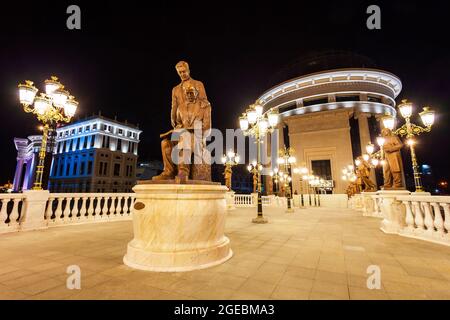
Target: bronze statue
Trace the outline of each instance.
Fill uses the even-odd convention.
[[[225,169],[223,174],[225,179],[225,184],[230,191],[231,191],[232,181],[232,170],[231,166],[227,165],[226,164]]]
[[[384,137],[385,141],[383,146],[383,150],[385,159],[385,163],[383,167],[384,186],[382,187],[385,189],[404,189],[404,186],[402,178],[402,164],[400,151],[403,145],[399,138],[393,134],[391,130],[387,128],[383,128],[381,132],[382,137]]]
[[[361,188],[361,189],[366,192],[372,192],[376,191],[376,187],[374,183],[370,180],[370,167],[369,162],[365,161],[361,156],[356,159],[359,160],[359,164],[356,168],[356,174],[358,178],[359,185],[365,187]]]
[[[206,148],[206,138],[209,134],[211,127],[211,106],[207,99],[206,93],[202,82],[195,80],[190,77],[190,72],[188,64],[183,61],[179,61],[175,67],[182,82],[174,87],[172,91],[171,122],[173,129],[159,136],[163,139],[161,143],[161,147],[164,166],[164,170],[159,176],[153,177],[153,180],[171,180],[176,178],[179,183],[184,183],[189,179],[196,180],[211,181],[211,170],[209,160],[209,154]],[[177,161],[171,157],[175,146],[179,149]],[[169,140],[173,133],[179,134],[179,140],[175,141]],[[192,155],[195,157],[192,165]]]
[[[257,192],[258,182],[258,174],[253,174],[253,193],[256,193]]]

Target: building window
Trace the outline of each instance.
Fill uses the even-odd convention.
[[[71,131],[71,135],[74,135],[75,133],[75,129],[72,129]]]
[[[304,100],[303,105],[304,106],[308,106],[322,104],[328,103],[328,97],[325,97],[321,98],[317,98],[306,100]]]
[[[123,140],[119,139],[117,141],[117,146],[116,150],[119,151],[121,151],[122,145],[122,141]]]
[[[382,103],[382,99],[380,97],[368,96],[368,98],[367,98],[369,102],[371,102]]]
[[[83,149],[87,149],[87,144],[88,140],[87,142],[88,137],[86,137],[88,136],[84,137]]]
[[[102,162],[101,161],[99,167],[99,171],[98,175],[101,176],[103,173],[103,167],[104,163]]]
[[[96,130],[97,128],[97,124],[93,124],[93,128],[91,129]]]
[[[80,169],[80,175],[84,175],[85,173],[84,174],[85,168],[85,162],[81,162]]]
[[[92,161],[88,161],[87,168],[87,174],[90,175],[92,174],[92,163],[93,165]]]
[[[68,162],[66,166],[66,171],[65,175],[68,176],[70,175],[70,164],[71,160],[69,157]]]
[[[104,124],[103,123],[102,128],[105,132],[107,130],[107,126],[108,125]]]
[[[356,95],[357,96],[350,96],[352,95],[345,96],[341,96],[337,95],[336,98],[336,102],[340,102],[353,101],[360,101],[360,97]]]
[[[77,138],[77,140],[76,149],[74,150],[79,150],[80,146],[80,142],[81,138]]]
[[[119,128],[118,130],[118,134],[121,135],[123,135],[123,130]]]
[[[78,128],[78,133],[81,133],[82,131],[82,127]]]
[[[73,175],[75,175],[76,177],[77,173],[77,164],[79,164],[75,161],[73,165]]]
[[[93,134],[91,137],[91,141],[90,146],[91,148],[94,147],[95,140],[95,136]]]
[[[114,166],[114,170],[113,172],[114,176],[120,176],[120,165],[119,163],[115,163]]]
[[[87,126],[85,130],[86,132],[90,131],[90,126]]]
[[[104,164],[103,171],[103,175],[105,175],[106,177],[107,173],[107,167],[108,163],[106,161]]]
[[[314,174],[325,180],[332,180],[331,167],[331,161],[329,160],[314,160],[312,161],[311,162],[312,170]]]

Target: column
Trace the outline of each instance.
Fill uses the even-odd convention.
[[[361,154],[363,154],[367,153],[366,151],[366,147],[369,142],[375,143],[371,141],[369,126],[368,122],[368,118],[372,115],[368,113],[360,113],[357,115],[358,119],[359,132],[360,138],[361,150]],[[375,173],[374,169],[371,169],[370,178],[377,186]]]
[[[20,180],[22,176],[22,175],[24,160],[23,158],[17,158],[17,161],[15,173],[13,183],[13,190],[15,191],[19,191],[20,189]]]

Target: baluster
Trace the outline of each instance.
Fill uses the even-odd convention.
[[[96,196],[93,201],[94,204],[94,200],[98,200],[96,201],[96,205],[94,211],[94,220],[97,220],[101,218],[100,216],[101,208],[101,201],[102,197]]]
[[[413,201],[412,203],[414,210],[415,219],[415,223],[417,227],[420,231],[424,230],[424,220],[421,208],[420,203],[416,201]]]
[[[432,202],[431,205],[433,207],[434,211],[434,226],[436,229],[439,235],[441,236],[445,234],[444,223],[443,217],[442,216],[440,207],[438,203]]]
[[[73,200],[73,207],[71,211],[71,215],[72,221],[77,221],[75,220],[79,219],[80,210],[79,209],[79,201],[80,197],[74,197]]]
[[[112,197],[110,196],[106,196],[105,199],[105,209],[104,214],[106,214],[106,217],[109,218],[111,217],[112,200]],[[111,198],[111,203],[110,201]]]
[[[79,219],[82,220],[86,219],[86,215],[85,217],[87,211],[86,204],[87,197],[81,197],[82,201],[82,203],[79,214],[80,214]]]
[[[54,215],[55,213],[54,223],[60,223],[61,221],[62,207],[62,203],[64,199],[64,197],[54,199],[58,201],[57,208],[55,210]]]
[[[0,213],[0,228],[5,227],[7,226],[6,222],[8,218],[7,209],[7,205],[10,200],[11,199],[1,199],[1,205],[2,205]]]
[[[434,218],[431,212],[431,210],[429,202],[422,202],[422,206],[424,210],[425,215],[425,219],[424,222],[427,230],[430,234],[434,232]]]
[[[52,213],[52,208],[54,200],[54,197],[49,197],[49,198],[46,210],[44,215],[44,219],[48,221],[51,219]]]
[[[123,215],[125,216],[129,216],[130,213],[129,210],[130,207],[128,203],[129,203],[130,197],[128,196],[124,197],[124,205],[123,212],[124,210]]]
[[[65,205],[66,206],[62,207],[61,217],[61,221],[65,224],[69,224],[71,221],[72,220],[70,216],[70,207],[71,197],[61,197],[61,202],[62,204],[65,200]]]
[[[107,205],[108,198],[109,197],[105,196],[103,198],[103,203],[101,207],[102,214],[100,215],[102,215],[102,219],[104,219],[108,217],[108,203]]]
[[[405,221],[407,225],[407,229],[410,231],[413,231],[415,226],[414,224],[415,222],[414,216],[412,212],[411,207],[410,201],[402,201],[406,208],[406,216]]]
[[[450,241],[450,214],[449,203],[440,203],[444,210],[445,221],[444,222],[444,226],[447,232],[447,235],[449,238]]]
[[[378,198],[377,196],[373,196],[372,199],[373,199],[374,209],[373,215],[378,216],[379,214]]]
[[[12,199],[13,203],[13,206],[9,216],[10,220],[9,225],[11,226],[15,226],[21,222],[17,220],[19,219],[18,203],[23,199]]]
[[[111,199],[111,209],[112,217],[116,218],[118,215],[117,209],[118,205],[118,198],[117,196],[113,196]]]
[[[125,197],[120,195],[118,204],[119,208],[119,212],[118,212],[122,218],[125,214],[125,210],[124,212],[125,204]]]
[[[94,201],[95,197],[91,197],[90,195],[89,200],[89,207],[87,209],[87,218],[88,220],[92,220],[94,219],[93,215],[94,211]]]

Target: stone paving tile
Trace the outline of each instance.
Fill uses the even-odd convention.
[[[157,273],[135,270],[124,265],[122,260],[127,244],[133,237],[131,222],[114,222],[84,225],[77,225],[32,232],[0,235],[0,299],[249,299],[357,299],[450,299],[450,248],[422,241],[382,233],[379,229],[380,219],[363,218],[360,213],[351,210],[316,208],[301,210],[288,214],[284,210],[264,208],[270,222],[264,226],[250,223],[255,214],[254,208],[243,208],[229,213],[226,228],[234,253],[233,258],[221,265],[207,269],[183,273]],[[76,264],[81,267],[81,290],[70,290],[66,288],[67,266]],[[367,285],[367,268],[372,265],[380,266],[382,283],[381,290],[368,290]]]

